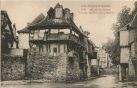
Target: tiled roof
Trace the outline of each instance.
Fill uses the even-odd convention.
[[[62,27],[62,29],[67,28],[72,26],[73,30],[76,31],[76,32],[84,35],[85,34],[81,31],[80,30],[76,25],[73,20],[69,20],[69,22],[64,21],[64,18],[63,20],[62,18],[63,22],[58,22],[54,21],[57,19],[52,18],[54,19],[50,18],[50,20],[48,14],[44,19],[36,23],[36,21],[34,25],[34,22],[32,25],[31,23],[29,27],[30,29],[37,28],[41,28],[39,29],[44,28],[48,28],[46,29],[50,28],[54,28],[52,29],[57,28],[61,29]],[[49,10],[49,11],[55,9],[56,7],[60,7],[63,8],[63,6],[58,3],[53,9],[52,6]]]
[[[51,28],[58,27],[59,26],[63,28],[64,27],[68,27],[72,26],[74,30],[84,35],[83,32],[81,32],[74,22],[75,21],[70,20],[70,23],[66,22],[64,22],[58,23],[53,20],[49,20],[46,18],[43,19],[43,20],[38,23],[31,25],[29,26],[32,27],[46,27],[44,28],[53,27]]]
[[[1,10],[1,15],[5,15],[8,19],[9,22],[12,23],[8,15],[7,11],[3,10]]]
[[[13,35],[9,36],[14,39],[15,42],[19,41],[17,40],[15,32],[16,32],[16,28],[14,24],[14,27],[12,27],[12,23],[6,10],[2,10],[1,13],[1,21],[4,21],[4,24],[0,25],[3,26],[1,27],[5,29],[5,28],[8,24],[11,34]],[[2,17],[3,16],[5,17]],[[5,20],[6,19],[8,20]]]
[[[43,20],[45,17],[43,13],[39,14],[30,24],[30,25],[34,25],[39,22]]]
[[[29,33],[29,31],[28,26],[30,25],[34,25],[38,23],[45,18],[45,17],[42,13],[38,15],[30,24],[21,30],[17,31],[19,33]]]
[[[48,17],[45,18],[39,22],[38,22],[35,24],[30,24],[31,27],[38,26],[38,27],[42,26],[46,26],[45,27],[49,25],[64,25],[68,23],[56,23],[53,19],[49,20],[46,18]]]
[[[29,30],[27,26],[21,30],[17,31],[19,33],[29,33]]]

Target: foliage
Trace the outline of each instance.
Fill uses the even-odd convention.
[[[131,9],[125,6],[123,8],[119,13],[118,15],[117,22],[112,25],[112,29],[114,33],[115,39],[114,40],[112,39],[108,39],[108,41],[107,42],[103,44],[103,46],[106,50],[106,52],[110,54],[110,58],[112,59],[112,63],[115,64],[119,64],[120,58],[120,43],[119,45],[120,41],[120,37],[119,33],[120,29],[129,23],[130,23],[134,16],[137,11],[137,2],[134,3],[135,6],[134,10],[132,12],[129,10]]]

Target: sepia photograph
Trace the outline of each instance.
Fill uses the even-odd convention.
[[[0,47],[0,88],[137,88],[137,0],[0,0],[0,36]]]

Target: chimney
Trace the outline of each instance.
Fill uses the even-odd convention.
[[[64,9],[65,17],[66,22],[70,22],[70,21],[71,15],[70,17],[71,13],[70,15],[70,10],[67,8]]]
[[[13,27],[13,29],[17,30],[16,29],[16,24],[14,22]]]
[[[74,18],[74,14],[73,13],[69,14],[71,15],[71,20],[75,19]]]
[[[79,28],[82,33],[83,31],[83,30],[81,26],[79,27],[81,28]]]
[[[27,26],[30,26],[30,23],[28,21]]]

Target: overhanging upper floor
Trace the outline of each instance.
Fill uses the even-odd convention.
[[[30,35],[30,42],[37,43],[41,43],[44,42],[42,43],[49,42],[65,42],[69,41],[79,45],[86,48],[86,43],[85,45],[84,41],[81,40],[76,36],[72,34],[49,34],[47,35],[42,36],[44,37],[37,36],[39,37],[33,37],[35,36],[31,37]]]

